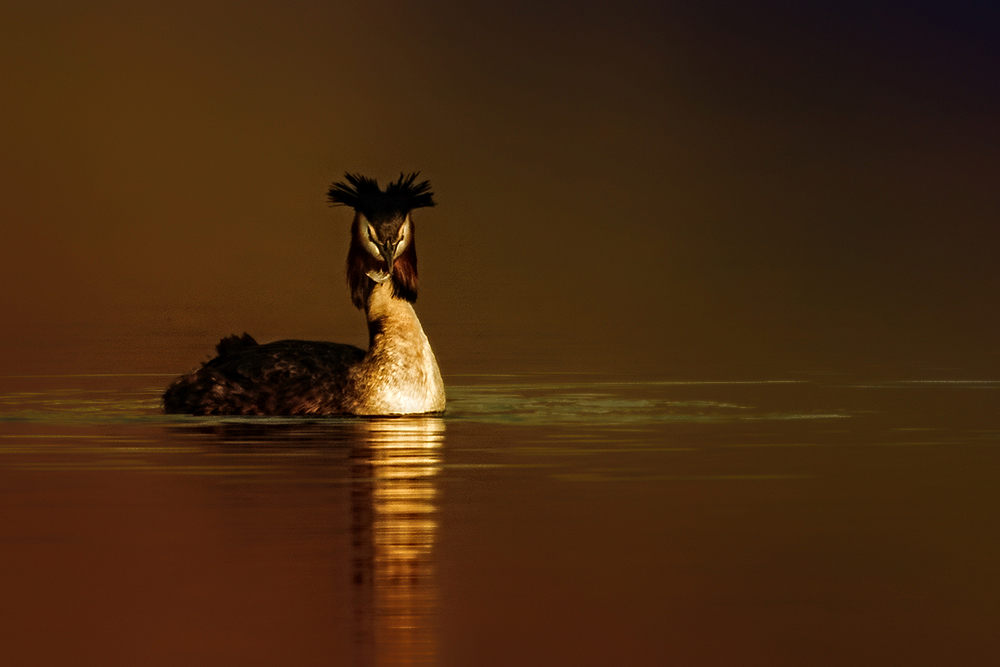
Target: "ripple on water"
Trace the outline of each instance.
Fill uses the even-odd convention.
[[[677,421],[710,422],[749,420],[837,418],[847,414],[826,412],[811,414],[765,412],[755,407],[732,402],[684,398],[684,387],[705,384],[748,384],[744,383],[642,382],[514,382],[468,385],[449,384],[446,420],[489,424],[574,425],[634,425]],[[65,424],[196,423],[226,421],[260,421],[301,422],[301,418],[257,418],[168,416],[161,413],[161,386],[108,386],[111,376],[96,376],[92,378],[50,378],[47,386],[35,386],[27,389],[14,386],[0,394],[0,422],[19,422]]]

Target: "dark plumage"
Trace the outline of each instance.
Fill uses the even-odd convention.
[[[216,346],[217,356],[196,370],[173,381],[163,395],[165,412],[207,415],[417,414],[444,410],[444,390],[436,361],[411,305],[417,295],[417,262],[411,209],[435,205],[428,180],[414,184],[417,174],[404,175],[381,190],[375,180],[348,172],[345,183],[335,183],[328,191],[329,201],[355,208],[347,266],[347,279],[353,303],[365,311],[369,326],[370,344],[367,352],[351,345],[312,341],[286,340],[260,345],[248,334],[223,338]]]
[[[420,172],[414,172],[408,175],[401,173],[398,180],[387,185],[384,191],[380,189],[376,180],[357,174],[345,173],[346,184],[342,182],[334,183],[327,192],[331,205],[346,205],[363,214],[373,223],[380,223],[388,219],[404,216],[410,211],[418,208],[435,206],[429,181],[425,180],[419,183],[413,184]]]
[[[346,389],[349,369],[359,363],[365,356],[365,351],[351,345],[314,341],[286,340],[260,345],[247,334],[242,337],[232,336],[223,339],[217,346],[218,356],[207,362],[197,371],[179,378],[168,387],[163,397],[166,412],[178,414],[220,415],[225,414],[264,415],[289,415],[328,414],[345,412],[341,403]]]

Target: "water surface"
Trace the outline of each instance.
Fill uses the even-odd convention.
[[[889,381],[844,375],[805,380],[677,382],[591,375],[448,376],[449,410],[442,418],[388,419],[198,418],[160,415],[158,395],[170,376],[136,375],[12,377],[0,378],[0,589],[6,610],[0,632],[8,664],[470,665],[555,664],[610,665],[991,664],[998,654],[1000,519],[994,479],[1000,461],[997,381]]]

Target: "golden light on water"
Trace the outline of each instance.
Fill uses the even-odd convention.
[[[352,532],[356,635],[359,665],[433,664],[436,660],[435,616],[438,593],[434,570],[434,547],[438,528],[436,479],[440,472],[444,422],[438,418],[369,420],[363,423],[363,438],[352,454]]]
[[[881,663],[992,664],[980,656],[995,656],[997,582],[989,527],[995,524],[996,379],[725,384],[561,384],[451,387],[448,419],[323,420],[179,419],[121,408],[145,401],[144,380],[110,393],[123,401],[99,400],[120,380],[102,377],[67,393],[62,380],[22,382],[0,402],[0,558],[9,610],[0,631],[8,664],[139,664],[450,665],[669,664],[808,664],[822,654],[828,664],[853,664],[875,655]]]

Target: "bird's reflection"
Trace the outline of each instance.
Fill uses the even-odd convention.
[[[437,535],[438,483],[445,430],[444,420],[436,417],[401,417],[397,418],[341,419],[282,423],[258,422],[214,422],[175,428],[176,433],[187,436],[198,433],[224,445],[224,453],[234,456],[240,470],[251,473],[258,468],[272,472],[284,462],[292,470],[327,470],[331,478],[339,478],[345,460],[340,456],[346,449],[350,488],[351,574],[353,606],[352,630],[358,666],[427,665],[437,664],[436,624],[437,590],[434,569],[434,548]]]
[[[352,568],[357,657],[357,665],[435,664],[437,655],[434,622],[437,598],[433,554],[437,530],[437,476],[440,470],[444,425],[440,418],[415,418],[373,419],[362,423],[362,433],[351,453]]]

